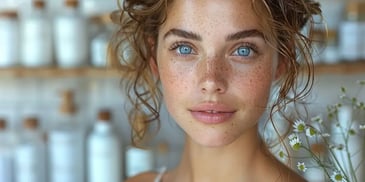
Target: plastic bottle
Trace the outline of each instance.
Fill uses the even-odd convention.
[[[10,67],[18,65],[19,61],[18,51],[19,47],[19,27],[18,16],[17,12],[13,11],[5,11],[1,12],[0,10],[0,52],[1,50],[0,57],[0,67]]]
[[[7,125],[6,121],[4,119],[0,119],[0,182],[13,182],[13,174],[14,176],[13,169],[13,158],[12,151],[13,147],[11,143],[10,142],[7,131],[6,132]]]
[[[360,31],[361,33],[361,60],[364,61],[365,59],[365,36],[363,36],[365,33],[365,2],[363,1],[361,1],[359,6],[360,6],[359,9],[360,19],[359,17],[360,21],[360,25],[361,29]]]
[[[337,30],[328,30],[326,42],[325,47],[322,54],[321,59],[324,63],[328,64],[332,64],[337,63],[340,61],[340,57],[338,47],[338,38],[337,34],[338,34]]]
[[[96,25],[100,27],[100,29],[98,33],[92,38],[91,43],[90,51],[91,53],[91,62],[92,66],[97,67],[104,67],[108,66],[107,57],[108,48],[111,37],[112,37],[113,29],[112,23],[109,14],[105,15],[100,15],[92,18],[91,21],[95,23]]]
[[[45,10],[45,2],[42,0],[33,0],[33,10],[29,16],[26,16],[22,22],[21,35],[22,44],[21,45],[21,65],[28,67],[34,67],[49,66],[52,64],[53,56],[53,42],[51,22],[49,20]]]
[[[78,0],[65,0],[65,11],[54,19],[54,25],[55,47],[56,59],[59,67],[66,68],[78,67],[85,66],[87,62],[88,58],[88,40],[87,23],[85,18],[79,13],[78,8],[79,3]]]
[[[83,182],[85,174],[84,169],[84,131],[82,127],[77,123],[75,118],[76,110],[73,93],[72,91],[65,91],[63,94],[61,106],[60,110],[61,114],[58,119],[58,123],[54,128],[50,130],[48,137],[49,141],[49,158],[50,182]]]
[[[88,137],[87,145],[88,165],[88,182],[118,182],[122,181],[123,172],[122,167],[122,147],[120,139],[119,140],[118,135],[114,129],[115,128],[111,122],[111,114],[108,110],[104,110],[99,112],[98,119],[94,126],[92,131]]]
[[[361,9],[362,9],[364,3],[356,1],[349,1],[346,7],[346,11],[345,20],[341,24],[339,28],[339,50],[341,54],[342,59],[346,61],[355,61],[359,60],[362,56],[362,52],[363,52],[362,48],[363,42],[362,38],[363,36],[362,28],[364,23],[363,14]]]
[[[24,120],[23,125],[24,130],[21,133],[20,139],[20,143],[16,145],[15,152],[15,182],[46,182],[46,151],[45,144],[41,130],[39,130],[39,126],[38,119],[34,117],[29,117]]]
[[[126,175],[127,177],[131,177],[143,172],[154,170],[154,158],[153,151],[148,149],[137,148],[132,146],[129,146],[126,151]]]

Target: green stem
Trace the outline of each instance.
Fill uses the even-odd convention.
[[[352,181],[356,182],[358,181],[357,178],[356,173],[353,166],[352,159],[349,147],[349,140],[350,136],[347,131],[347,134],[345,138],[345,143],[346,151],[347,159],[349,163],[350,172],[352,177],[352,179],[351,177]]]
[[[328,167],[324,165],[320,159],[309,149],[303,146],[301,148],[305,149],[305,150],[311,154],[312,158],[313,159],[314,159],[317,164],[323,169],[328,178],[330,178],[330,174],[329,174],[327,169]]]

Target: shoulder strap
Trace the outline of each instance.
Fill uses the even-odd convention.
[[[154,181],[155,182],[163,182],[161,181],[163,176],[167,169],[166,167],[161,167],[163,168],[160,168],[159,172]]]

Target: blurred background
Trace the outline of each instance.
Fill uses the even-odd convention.
[[[43,174],[50,181],[76,182],[91,181],[90,171],[103,171],[99,168],[88,169],[95,164],[90,162],[90,151],[93,145],[90,138],[94,134],[109,135],[104,139],[110,142],[103,147],[117,146],[120,150],[118,169],[122,170],[121,179],[144,170],[157,170],[163,166],[172,167],[178,162],[183,142],[183,134],[163,108],[161,112],[162,118],[161,130],[153,141],[154,147],[141,151],[130,147],[130,128],[126,111],[126,96],[120,83],[122,78],[117,70],[106,66],[106,49],[110,36],[115,28],[109,19],[109,13],[118,7],[116,0],[46,0],[42,1],[22,0],[0,0],[0,130],[7,134],[7,139],[0,138],[0,164],[0,182],[11,182],[23,176],[30,176],[35,173],[23,166],[34,164],[24,156],[27,152],[14,155],[9,155],[9,150],[16,151],[19,145],[33,143],[24,139],[25,130],[37,128],[37,132],[41,132],[46,150]],[[328,104],[337,103],[341,87],[345,87],[349,90],[355,89],[357,80],[365,80],[365,19],[365,1],[339,0],[320,0],[328,32],[325,37],[319,33],[318,38],[317,50],[313,53],[315,65],[315,79],[312,95],[306,100],[310,103],[309,112],[312,116],[324,113]],[[71,157],[83,165],[75,168],[81,168],[82,177],[75,177],[68,173],[56,174],[60,166],[65,167],[75,165],[58,162],[54,158],[68,159]],[[77,143],[70,139],[69,144],[61,144],[69,135],[70,131],[82,133],[81,139],[85,145],[81,150],[71,149]],[[99,120],[110,120],[107,131],[104,126],[96,126]],[[63,146],[63,150],[73,151],[66,154],[53,151],[61,151],[57,146]],[[324,26],[319,24],[316,31],[323,32]],[[364,90],[356,94],[364,100]],[[103,111],[108,112],[111,117],[104,117]],[[103,162],[99,159],[96,166],[102,166]],[[73,126],[65,130],[62,125]],[[10,158],[18,162],[5,162]],[[72,155],[79,151],[81,155]]]

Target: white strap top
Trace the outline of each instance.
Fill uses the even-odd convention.
[[[162,182],[162,178],[167,169],[166,167],[161,167],[163,168],[160,168],[159,172],[154,181],[155,182]]]

